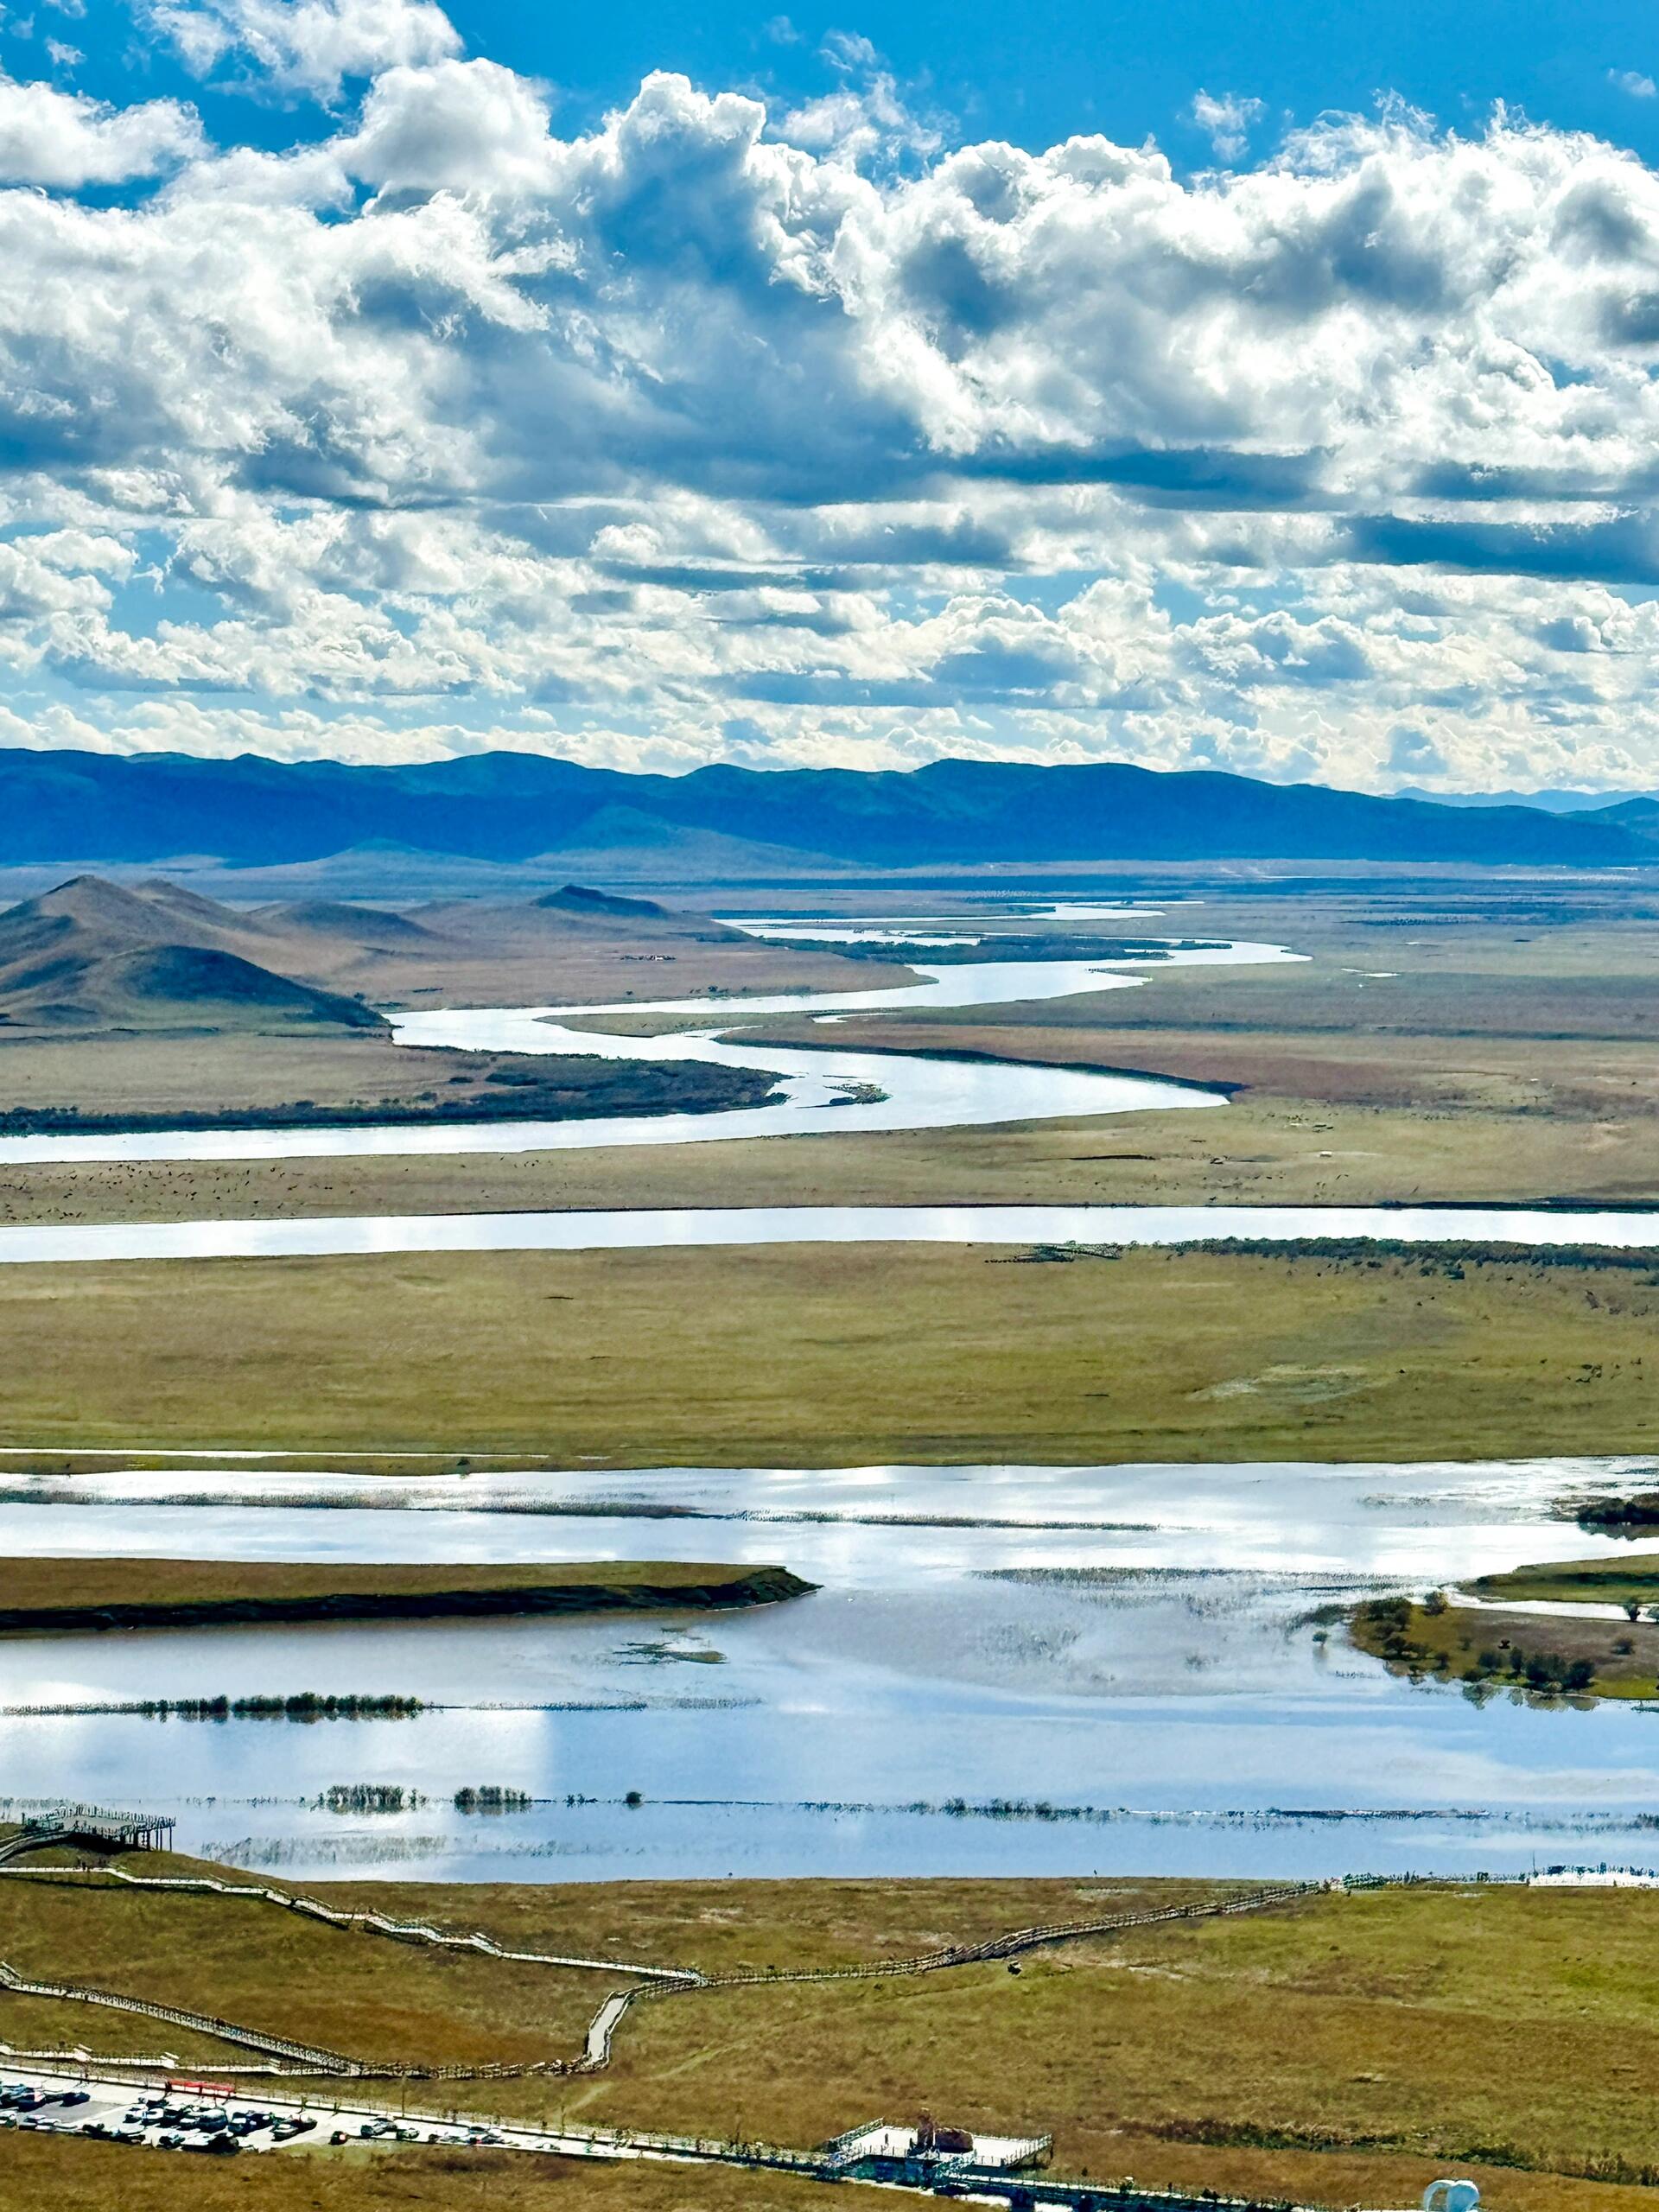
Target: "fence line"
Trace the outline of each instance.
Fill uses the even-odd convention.
[[[19,1994],[98,2005],[150,2017],[333,2075],[390,2080],[470,2081],[568,2077],[600,2071],[610,2064],[614,2035],[634,2001],[705,1991],[914,1977],[1009,1958],[1066,1942],[1177,1922],[1222,1917],[1293,1904],[1332,1885],[1317,1880],[1280,1885],[1213,1899],[1068,1922],[1035,1924],[972,1943],[942,1946],[906,1959],[778,1970],[748,1970],[715,1974],[508,1950],[485,1935],[448,1936],[424,1923],[396,1921],[380,1913],[345,1910],[259,1885],[231,1885],[209,1877],[138,1876],[114,1867],[99,1869],[0,1869],[10,1876],[83,1885],[101,1879],[142,1890],[179,1891],[270,1903],[337,1927],[359,1929],[396,1940],[470,1951],[500,1961],[629,1974],[633,1986],[607,1996],[589,2023],[582,2054],[571,2058],[429,2064],[355,2058],[218,2018],[79,1986],[31,1984],[0,1961],[0,1986]]]
[[[234,1899],[266,1902],[341,1929],[359,1929],[386,1936],[392,1940],[472,1952],[505,1962],[626,1974],[678,1984],[699,1985],[704,1978],[694,1971],[584,1956],[550,1955],[506,1948],[482,1932],[449,1934],[422,1922],[400,1922],[378,1912],[343,1910],[315,1899],[257,1885],[232,1885],[210,1877],[169,1877],[141,1875],[112,1866],[94,1869],[3,1868],[0,1872],[39,1879],[103,1879],[137,1889],[212,1894]]]
[[[332,2073],[353,2071],[353,2062],[340,2053],[252,2030],[219,2018],[81,1985],[34,1982],[3,1961],[0,1961],[0,1988],[15,1995],[46,2000],[81,2003],[144,2016],[236,2044],[311,2064],[320,2071]]]

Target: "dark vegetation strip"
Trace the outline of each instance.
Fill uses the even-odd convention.
[[[767,1071],[728,1068],[690,1060],[666,1065],[561,1058],[560,1068],[603,1069],[591,1082],[560,1081],[542,1071],[495,1071],[484,1080],[501,1087],[497,1094],[474,1089],[464,1096],[326,1103],[303,1099],[274,1106],[238,1105],[194,1110],[98,1112],[71,1104],[13,1108],[0,1111],[0,1136],[140,1134],[221,1129],[271,1129],[468,1124],[730,1111],[764,1105],[779,1098],[778,1077]]]
[[[1446,1238],[1431,1242],[1378,1237],[1208,1238],[1198,1236],[1157,1245],[1160,1251],[1277,1260],[1308,1260],[1376,1272],[1388,1263],[1402,1264],[1424,1275],[1462,1280],[1469,1268],[1527,1268],[1629,1274],[1647,1283],[1659,1283],[1659,1258],[1652,1249],[1633,1250],[1593,1244],[1535,1247],[1525,1243]],[[1023,1262],[1117,1261],[1147,1247],[1103,1243],[1038,1243],[1016,1258]],[[1433,1211],[1515,1210],[1503,1201],[1489,1207],[1449,1206],[1436,1201]],[[1529,1205],[1527,1211],[1570,1213],[1576,1209],[1558,1205]],[[1598,1204],[1594,1211],[1637,1212],[1652,1210],[1621,1205],[1615,1209]]]
[[[165,1593],[163,1570],[181,1562],[134,1561],[11,1561],[0,1584],[0,1631],[30,1634],[130,1628],[171,1628],[254,1623],[355,1619],[468,1618],[624,1611],[736,1608],[781,1601],[805,1593],[814,1586],[779,1566],[743,1569],[649,1567],[608,1578],[601,1567],[582,1580],[542,1567],[490,1569],[340,1568],[335,1586],[318,1573],[257,1563],[219,1569],[223,1586],[213,1587],[213,1570],[201,1571],[210,1586]],[[40,1568],[61,1570],[56,1588],[51,1576],[29,1575]],[[143,1595],[146,1585],[159,1582],[163,1587]],[[29,1592],[26,1577],[40,1586]]]

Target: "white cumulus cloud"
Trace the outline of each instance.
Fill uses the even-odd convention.
[[[1290,134],[1263,162],[1182,176],[1158,148],[1081,136],[1044,149],[931,139],[871,49],[838,38],[824,98],[791,110],[658,73],[590,130],[562,131],[547,89],[460,43],[437,9],[392,0],[169,0],[152,21],[207,76],[338,106],[257,144],[208,146],[191,110],[156,99],[111,109],[56,88],[0,82],[0,159],[19,189],[0,191],[0,642],[10,713],[47,742],[346,751],[364,759],[505,742],[664,767],[711,759],[912,762],[940,753],[1193,763],[1374,785],[1659,784],[1659,176],[1626,150],[1500,116],[1478,132],[1442,132],[1397,106]],[[1253,101],[1203,94],[1192,118],[1226,140],[1262,119]]]
[[[202,77],[238,64],[278,92],[307,95],[331,105],[340,100],[346,80],[371,77],[391,67],[433,63],[459,53],[461,42],[452,23],[433,0],[150,0],[149,19],[156,34],[172,45],[192,72]]]
[[[1191,120],[1210,137],[1217,158],[1233,162],[1245,151],[1251,127],[1264,116],[1264,104],[1257,98],[1230,93],[1217,96],[1200,89],[1195,95],[1189,111]]]
[[[80,94],[0,77],[0,181],[70,190],[156,176],[202,153],[205,142],[199,120],[191,108],[165,99],[119,110]]]

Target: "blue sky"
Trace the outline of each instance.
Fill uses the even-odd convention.
[[[718,5],[692,10],[652,0],[616,16],[594,10],[579,24],[500,1],[453,10],[455,22],[483,48],[603,102],[622,98],[650,67],[673,67],[710,82],[739,83],[750,76],[795,99],[819,87],[814,56],[833,30],[868,36],[904,82],[926,86],[969,136],[1003,137],[1033,150],[1074,133],[1101,130],[1128,143],[1153,134],[1179,160],[1196,164],[1209,158],[1204,134],[1183,120],[1198,88],[1260,98],[1271,118],[1308,122],[1324,108],[1368,109],[1379,92],[1392,92],[1453,125],[1483,119],[1496,99],[1521,106],[1537,120],[1613,137],[1651,158],[1659,156],[1659,109],[1613,80],[1659,71],[1659,27],[1649,8],[1588,0],[1567,6],[1510,0],[1310,5],[1304,0],[1071,0],[1010,7],[1002,0],[929,0],[925,4],[797,12],[787,18],[798,42],[781,48],[768,29],[779,13]]]
[[[10,0],[0,24],[0,742],[406,759],[505,743],[626,766],[905,764],[949,753],[1213,766],[1374,787],[1659,787],[1659,31],[1633,6],[997,5],[981,0],[822,15],[647,5],[568,14],[476,0]]]
[[[557,119],[568,128],[627,98],[651,70],[677,70],[709,86],[753,86],[791,105],[823,91],[834,74],[821,58],[825,40],[836,32],[868,38],[901,82],[952,117],[965,137],[1001,137],[1033,150],[1077,132],[1103,131],[1127,143],[1154,135],[1177,161],[1195,168],[1211,159],[1209,143],[1189,113],[1199,89],[1261,99],[1267,117],[1256,136],[1267,143],[1286,120],[1307,123],[1325,109],[1363,111],[1390,93],[1455,128],[1478,125],[1499,100],[1562,130],[1590,131],[1659,160],[1659,98],[1626,86],[1659,81],[1659,21],[1630,0],[1478,0],[1308,4],[1308,0],[1046,0],[1013,9],[1003,0],[919,0],[917,5],[779,9],[643,0],[626,9],[533,7],[517,0],[458,0],[447,11],[467,47],[558,88]],[[135,81],[195,99],[219,130],[274,145],[292,133],[294,112],[223,99],[134,31],[123,0],[89,0],[78,25],[45,0],[10,0],[5,60],[13,75],[61,77],[43,50],[48,36],[82,50],[73,79],[111,100],[130,98]]]

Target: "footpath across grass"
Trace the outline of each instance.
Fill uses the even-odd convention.
[[[605,2074],[447,2085],[435,2096],[475,2113],[814,2144],[861,2120],[920,2113],[981,2130],[1054,2132],[1057,2171],[1340,2206],[1410,2204],[1439,2173],[1471,2171],[1504,2212],[1633,2212],[1659,2180],[1647,2084],[1659,2066],[1659,1893],[1464,1884],[1313,1895],[1285,1910],[1122,1931],[995,1964],[886,1980],[699,1990],[645,2002],[627,2017]],[[333,1931],[268,1906],[0,1881],[0,1956],[324,2039],[336,2049],[397,2048],[475,2061],[571,2047],[605,1976],[559,1977]],[[1205,1885],[1094,1880],[626,1884],[466,1888],[427,1885],[306,1885],[313,1893],[541,1948],[718,1970],[886,1958],[1033,1923],[1114,1914],[1205,1893]],[[137,2152],[109,2154],[0,2135],[0,2201],[15,2212],[48,2202],[143,2212],[180,2185],[178,2164]],[[819,2201],[764,2176],[655,2172],[578,2179],[528,2160],[503,2167],[495,2203],[552,2202],[706,2212]],[[476,2175],[388,2153],[385,2165],[313,2166],[313,2195],[251,2158],[225,2178],[250,2206],[471,2206]]]

